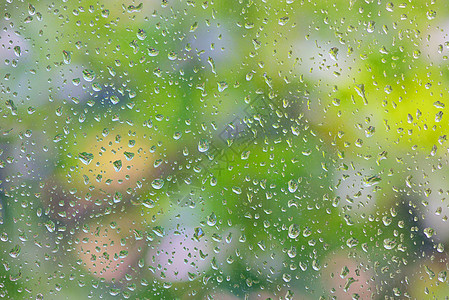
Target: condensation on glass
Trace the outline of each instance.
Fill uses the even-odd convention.
[[[313,0],[221,0],[81,1],[30,1],[8,0],[1,2],[0,26],[0,297],[7,299],[346,299],[442,299],[449,295],[447,245],[449,241],[447,111],[448,88],[449,8],[447,1]]]

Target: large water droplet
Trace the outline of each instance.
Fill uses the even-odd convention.
[[[202,228],[200,227],[196,227],[194,230],[194,239],[198,241],[202,238],[205,234]]]
[[[86,69],[82,71],[84,80],[88,81],[89,82],[93,81],[95,79],[96,75],[94,71],[90,69]]]
[[[95,156],[91,153],[83,152],[81,153],[79,153],[79,158],[85,165],[89,165],[90,164],[94,157]]]
[[[296,192],[296,191],[298,188],[298,183],[297,181],[292,179],[288,183],[288,190],[292,193]]]
[[[69,51],[64,50],[63,53],[63,60],[65,64],[70,64],[71,62],[71,55]]]
[[[147,36],[146,32],[144,32],[146,31],[142,29],[138,29],[137,34],[137,38],[140,40],[145,40]]]
[[[209,146],[209,141],[206,139],[201,139],[198,143],[198,148],[199,152],[205,152],[209,150],[210,144]]]
[[[122,162],[121,160],[117,160],[113,162],[113,165],[116,172],[119,172],[121,170],[122,166]]]
[[[10,251],[9,254],[12,258],[16,258],[20,255],[21,251],[21,247],[18,245],[14,246]]]
[[[291,224],[289,227],[288,232],[288,236],[292,239],[294,239],[299,236],[300,232],[300,227],[296,224]]]
[[[154,181],[153,179],[152,186],[153,188],[157,189],[161,189],[164,185],[164,180],[162,179],[155,179]]]
[[[210,226],[214,226],[216,224],[217,220],[217,219],[216,215],[212,212],[207,218],[207,224]]]

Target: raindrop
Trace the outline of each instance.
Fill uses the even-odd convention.
[[[145,40],[147,36],[146,32],[144,32],[146,31],[142,29],[138,29],[137,34],[137,38],[140,40]]]
[[[223,92],[226,88],[227,90],[228,84],[226,82],[222,81],[217,83],[218,84],[218,88],[219,92]]]
[[[117,160],[113,162],[113,165],[116,172],[119,172],[121,170],[122,166],[122,162],[121,160]]]
[[[148,208],[154,208],[155,206],[155,202],[153,200],[146,198],[148,199],[143,200],[142,205]]]
[[[288,232],[288,236],[292,239],[294,239],[299,236],[300,232],[300,227],[296,224],[291,224],[289,227]]]
[[[63,60],[65,64],[70,64],[71,62],[71,55],[69,51],[64,50],[63,53]]]
[[[164,180],[162,179],[155,179],[154,181],[153,179],[152,186],[155,189],[161,189],[164,185]]]
[[[210,146],[209,143],[210,142],[206,139],[201,139],[198,143],[198,148],[199,152],[203,152],[201,153],[208,151]]]
[[[84,69],[82,73],[83,73],[83,76],[84,80],[90,82],[94,80],[96,76],[95,72],[93,70],[89,69]]]
[[[217,219],[216,215],[212,212],[207,218],[207,224],[210,226],[214,226],[216,224],[217,220]]]
[[[20,255],[21,251],[21,247],[18,245],[16,245],[10,250],[9,254],[12,258],[16,258]]]
[[[193,236],[195,240],[199,241],[205,234],[202,228],[200,227],[196,227],[194,230],[194,234]]]
[[[295,193],[298,188],[298,183],[297,181],[292,179],[288,183],[288,189],[291,193]]]
[[[89,165],[90,164],[94,157],[95,156],[91,153],[83,152],[81,153],[79,153],[79,158],[85,165]]]
[[[332,47],[329,52],[331,59],[334,59],[332,60],[337,61],[338,57],[338,53],[339,49],[336,47]]]

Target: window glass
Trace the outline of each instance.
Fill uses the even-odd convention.
[[[448,1],[314,0],[162,0],[134,1],[128,0],[38,1],[8,0],[1,2],[0,43],[0,296],[7,299],[372,299],[442,299],[449,296],[447,246],[449,242],[447,111],[448,86],[449,8]]]

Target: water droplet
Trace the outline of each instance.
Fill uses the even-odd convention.
[[[126,152],[125,150],[124,155],[128,161],[129,161],[133,159],[135,154],[131,152]]]
[[[173,137],[175,140],[179,140],[182,136],[182,133],[179,131],[178,131],[174,133]]]
[[[238,187],[234,186],[233,188],[232,186],[232,190],[235,194],[239,194],[238,195],[242,193],[242,191],[240,187]]]
[[[443,112],[441,111],[439,111],[435,116],[435,122],[439,122],[441,121],[443,116]]]
[[[158,55],[159,53],[160,52],[156,49],[151,47],[149,48],[148,49],[148,55],[153,57]]]
[[[20,255],[21,251],[21,247],[18,245],[16,245],[10,250],[9,254],[12,258],[16,258]]]
[[[137,34],[137,38],[140,40],[145,40],[147,36],[146,32],[144,32],[146,31],[142,29],[138,29]]]
[[[228,88],[228,84],[226,82],[222,81],[217,83],[218,84],[218,88],[219,92],[223,92],[224,90]]]
[[[90,69],[84,69],[82,73],[83,73],[83,76],[84,80],[85,80],[89,82],[93,81],[95,79],[96,75],[94,71]]]
[[[116,192],[113,197],[113,201],[114,203],[118,203],[122,202],[123,196],[120,192]]]
[[[385,240],[384,238],[384,248],[388,250],[389,250],[393,249],[396,245],[397,243],[395,239],[386,238]]]
[[[142,205],[148,208],[154,208],[155,206],[155,202],[153,200],[146,198],[148,199],[145,199],[142,203]]]
[[[298,183],[297,181],[292,179],[288,183],[288,190],[292,193],[296,192],[296,191],[298,188]]]
[[[198,241],[202,238],[205,234],[202,228],[200,227],[196,227],[194,230],[194,239]]]
[[[79,158],[85,165],[89,165],[90,164],[94,157],[95,156],[91,153],[83,152],[81,153],[79,153]]]
[[[161,189],[164,185],[164,180],[162,179],[155,179],[154,181],[153,179],[152,186],[155,189]]]
[[[56,228],[55,223],[53,221],[49,220],[43,224],[45,225],[45,226],[50,233],[54,232]]]
[[[423,231],[427,238],[431,238],[435,233],[435,230],[433,229],[434,228],[428,227],[423,230]]]
[[[363,180],[363,184],[365,187],[369,187],[377,184],[381,181],[381,177],[377,175],[373,175],[375,176],[365,177]]]
[[[63,53],[63,60],[65,64],[70,64],[71,62],[71,55],[69,51],[64,50]]]
[[[192,32],[194,32],[198,27],[198,22],[194,22],[191,26],[189,31]]]
[[[165,229],[163,227],[159,226],[155,226],[152,231],[158,236],[160,237],[164,237],[165,235]]]
[[[122,162],[121,160],[117,160],[113,162],[113,165],[116,172],[119,172],[121,170],[122,166]]]
[[[158,167],[162,164],[163,160],[162,159],[159,159],[155,160],[153,164],[156,169]]]
[[[368,104],[367,99],[365,95],[365,89],[364,84],[357,84],[355,87],[355,89],[357,93],[362,99],[365,105],[367,105]]]
[[[349,248],[351,248],[356,247],[359,243],[359,241],[355,238],[352,237],[348,239],[346,243]]]
[[[289,20],[289,17],[281,17],[280,19],[279,17],[278,24],[282,26],[283,26],[287,24]]]
[[[114,105],[118,104],[120,101],[119,97],[115,96],[117,95],[112,95],[110,98],[111,103]]]
[[[201,153],[208,151],[210,146],[209,143],[210,142],[206,139],[201,139],[198,143],[198,148],[199,152],[203,152]]]
[[[337,61],[338,57],[338,53],[339,49],[336,47],[332,47],[329,52],[329,54],[332,60],[333,59],[335,61]]]
[[[28,7],[28,11],[29,15],[34,15],[35,13],[35,7],[31,4],[29,4]]]
[[[216,74],[215,64],[214,60],[210,57],[208,57],[208,62],[211,67],[211,69],[212,73]]]
[[[217,219],[216,215],[212,212],[207,218],[207,224],[210,226],[214,226],[216,224],[217,220]]]
[[[443,270],[444,271],[439,272],[438,275],[438,280],[441,282],[445,282],[447,278],[447,272]]]
[[[365,130],[365,135],[366,137],[370,137],[374,135],[375,131],[375,127],[374,126],[370,126],[366,129]]]
[[[178,59],[177,58],[177,53],[174,51],[172,51],[168,53],[168,59],[173,61],[174,60]]]
[[[375,31],[375,22],[373,21],[369,21],[368,24],[367,28],[367,32],[372,33]]]
[[[249,150],[247,151],[243,151],[241,154],[241,159],[244,160],[248,159],[250,155],[250,151]]]
[[[14,48],[14,52],[17,57],[20,57],[22,53],[20,46],[15,46]]]
[[[436,13],[437,15],[436,11],[432,10],[430,10],[426,13],[428,20],[432,20],[436,18]]]
[[[292,239],[294,239],[299,236],[300,232],[300,227],[296,224],[291,224],[289,227],[288,232],[288,236]]]
[[[58,142],[62,140],[63,138],[63,134],[60,134],[56,135],[53,139],[54,142]]]

